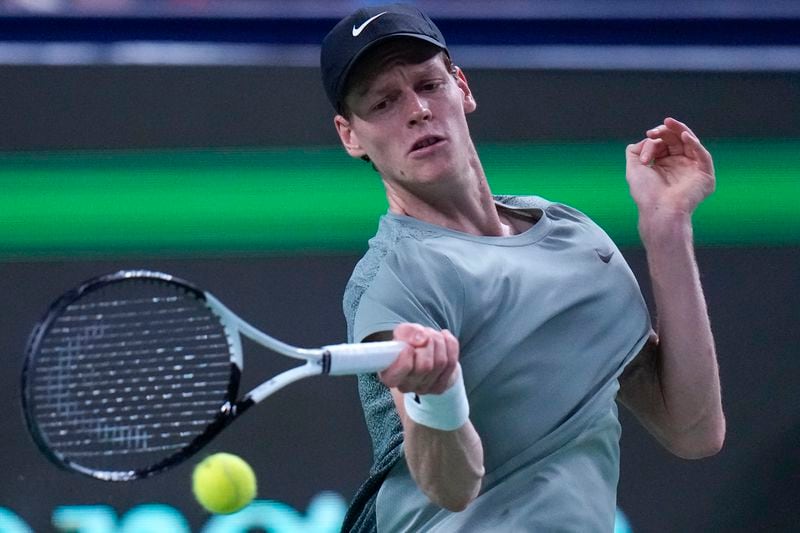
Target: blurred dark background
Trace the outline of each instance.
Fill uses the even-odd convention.
[[[41,152],[159,150],[328,146],[338,143],[317,70],[319,40],[337,19],[364,2],[256,1],[62,1],[0,0],[0,152]],[[795,2],[763,1],[637,2],[443,2],[417,2],[443,29],[456,63],[464,67],[479,105],[469,124],[478,143],[515,143],[599,141],[629,142],[669,114],[687,122],[704,138],[769,141],[800,138],[800,6]],[[244,526],[209,518],[192,502],[188,479],[192,463],[155,478],[128,484],[106,484],[56,470],[38,453],[25,431],[19,407],[19,377],[26,337],[51,300],[62,291],[91,276],[124,267],[145,267],[182,275],[209,290],[242,316],[287,342],[310,346],[345,340],[340,300],[343,287],[363,248],[325,253],[221,255],[73,256],[0,257],[0,356],[6,370],[0,377],[0,405],[4,405],[0,495],[0,532],[51,531],[245,531]],[[691,463],[665,453],[624,410],[619,504],[636,532],[794,531],[800,515],[800,427],[798,302],[800,293],[800,235],[792,246],[703,246],[697,251],[718,348],[728,428],[726,448],[714,458]],[[315,379],[286,389],[233,425],[211,448],[239,453],[253,464],[260,478],[259,501],[270,502],[249,525],[271,531],[333,531],[337,515],[366,475],[371,455],[353,378]],[[255,384],[275,367],[256,347],[246,354],[246,376]],[[643,250],[635,246],[623,250],[649,298],[649,285]],[[310,502],[328,490],[327,511],[311,516]],[[800,154],[785,166],[800,170]]]

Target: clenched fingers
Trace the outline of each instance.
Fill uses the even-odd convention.
[[[400,353],[396,361],[388,368],[379,374],[380,379],[386,386],[396,388],[402,392],[415,392],[421,394],[438,394],[447,389],[454,379],[454,372],[458,359],[458,342],[448,330],[439,331],[416,324],[401,324],[394,330],[394,338],[407,344],[406,348]]]

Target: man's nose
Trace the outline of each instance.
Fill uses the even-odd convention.
[[[409,98],[409,126],[414,126],[422,122],[430,120],[431,116],[431,112],[427,101],[415,94]]]

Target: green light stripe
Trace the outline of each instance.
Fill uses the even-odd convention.
[[[379,178],[367,164],[351,160],[337,147],[255,150],[45,153],[0,154],[0,259],[85,255],[263,253],[297,251],[362,251],[386,205]],[[698,244],[751,245],[800,245],[800,140],[719,141],[707,143],[716,160],[718,191],[701,206],[694,218]],[[621,245],[638,244],[635,207],[630,199],[624,177],[624,142],[506,145],[486,145],[479,148],[494,193],[536,194],[575,206],[596,219]]]

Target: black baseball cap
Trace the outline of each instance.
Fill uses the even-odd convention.
[[[323,84],[328,98],[336,110],[340,112],[348,75],[359,58],[369,49],[381,42],[394,37],[412,37],[431,43],[447,51],[444,37],[429,17],[413,6],[401,4],[389,4],[361,8],[339,22],[324,38],[321,49],[321,68]]]

